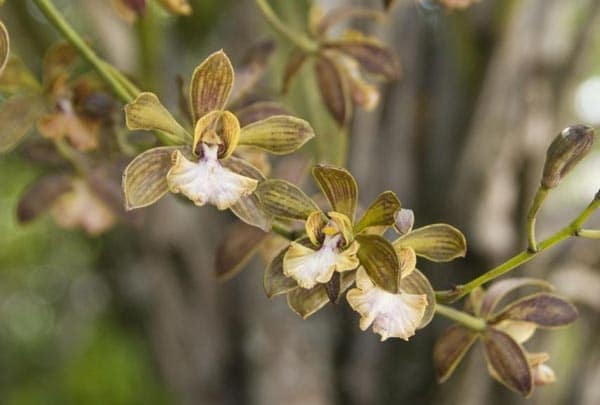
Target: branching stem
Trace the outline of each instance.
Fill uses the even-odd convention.
[[[438,302],[445,303],[451,303],[467,295],[476,288],[522,265],[531,260],[540,253],[557,244],[571,237],[577,236],[581,236],[582,228],[583,223],[600,207],[600,199],[596,198],[585,208],[573,222],[557,232],[553,235],[539,243],[536,251],[526,250],[519,253],[498,266],[490,270],[482,275],[463,285],[456,286],[454,289],[447,291],[441,291],[436,293],[436,298]],[[598,235],[597,231],[589,231],[594,233],[594,235]]]
[[[439,304],[436,304],[436,313],[461,324],[462,325],[472,330],[477,331],[484,331],[486,328],[486,323],[484,319],[475,317],[465,312],[455,309],[451,307]]]

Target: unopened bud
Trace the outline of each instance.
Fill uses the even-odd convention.
[[[412,230],[414,223],[414,212],[409,209],[399,209],[395,214],[395,227],[398,232],[403,235],[408,233]]]
[[[578,162],[584,158],[591,149],[595,139],[595,132],[593,128],[585,125],[573,125],[563,130],[552,142],[547,151],[546,160],[541,183],[543,187],[548,189],[556,187],[565,176],[575,167]]]

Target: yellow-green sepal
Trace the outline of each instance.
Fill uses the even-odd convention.
[[[275,179],[269,179],[259,184],[255,192],[259,199],[264,209],[273,216],[292,219],[305,220],[314,212],[320,210],[316,203],[299,188],[293,184],[283,180]]]

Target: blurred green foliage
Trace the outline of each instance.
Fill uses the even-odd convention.
[[[161,404],[171,402],[155,371],[146,341],[116,321],[111,311],[109,289],[102,277],[93,271],[93,265],[100,248],[101,241],[90,241],[82,233],[59,230],[47,216],[29,225],[19,226],[16,222],[15,210],[20,193],[38,174],[28,165],[14,156],[3,156],[0,160],[0,284],[0,404]]]

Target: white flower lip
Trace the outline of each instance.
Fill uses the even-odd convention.
[[[356,276],[357,287],[347,292],[347,300],[351,307],[361,315],[360,328],[364,331],[372,325],[373,331],[381,336],[381,342],[390,337],[396,337],[407,340],[414,335],[421,322],[427,306],[427,295],[409,294],[401,291],[396,294],[390,293],[376,286],[369,278],[364,269],[360,267]]]
[[[218,145],[212,145],[202,144],[203,157],[197,162],[190,161],[179,151],[174,152],[173,165],[167,175],[167,182],[172,193],[182,193],[200,207],[207,203],[214,205],[220,210],[228,209],[240,199],[253,193],[259,181],[240,175],[222,166],[218,159]]]
[[[355,269],[359,263],[356,254],[359,245],[355,242],[343,251],[337,246],[343,236],[339,233],[335,235],[327,235],[320,249],[314,250],[301,244],[296,242],[292,242],[284,257],[284,263],[283,270],[285,275],[294,279],[301,288],[310,289],[314,287],[317,283],[327,283],[331,278],[336,270],[341,272]]]

